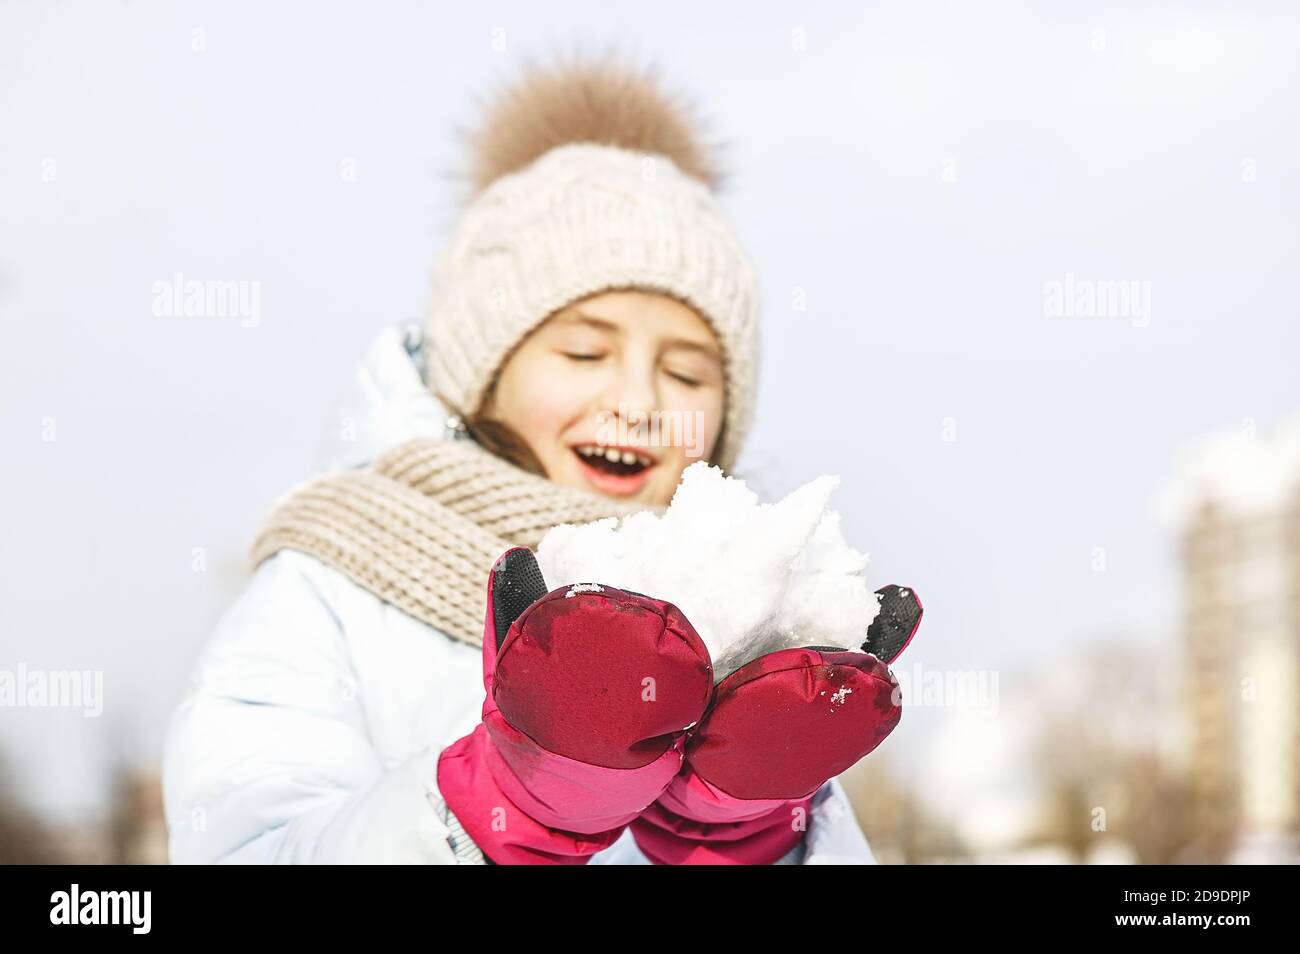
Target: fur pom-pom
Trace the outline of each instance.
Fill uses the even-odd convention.
[[[483,123],[469,135],[471,158],[469,177],[474,193],[480,192],[499,177],[524,168],[551,148],[571,143],[592,142],[668,156],[683,172],[717,189],[721,177],[711,154],[712,149],[702,142],[688,104],[662,90],[652,68],[638,71],[607,56],[600,58],[574,56],[547,67],[528,62],[520,79],[496,95],[486,109]]]

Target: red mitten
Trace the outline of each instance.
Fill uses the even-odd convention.
[[[608,586],[581,583],[548,592],[532,552],[522,547],[508,550],[490,571],[483,648],[484,701],[481,724],[441,753],[437,771],[438,790],[467,833],[493,863],[582,864],[615,841],[629,823],[659,795],[682,767],[686,728],[700,720],[711,696],[713,676],[708,651],[686,618],[671,604]]]
[[[813,792],[875,749],[898,724],[902,712],[898,684],[886,665],[899,655],[916,633],[923,610],[915,591],[891,585],[878,591],[881,607],[860,653],[833,647],[810,647],[782,650],[759,657],[729,675],[716,688],[713,701],[700,723],[688,732],[686,763],[661,796],[631,826],[638,845],[652,862],[660,864],[771,864],[795,847],[804,835]]]

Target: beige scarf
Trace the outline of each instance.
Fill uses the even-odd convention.
[[[562,486],[513,466],[469,440],[420,439],[398,446],[381,456],[369,469],[322,475],[292,490],[279,501],[253,545],[254,566],[283,549],[301,550],[332,566],[381,599],[455,638],[477,646],[482,644],[488,569],[504,550],[518,545],[535,548],[546,531],[561,523],[584,523],[608,516],[621,516],[649,508]]]

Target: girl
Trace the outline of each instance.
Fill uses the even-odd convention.
[[[563,688],[590,677],[603,687],[611,673],[567,672],[558,688],[509,702],[541,721],[524,733],[488,691],[505,627],[539,591],[529,551],[550,527],[666,506],[685,467],[700,455],[726,470],[737,457],[749,425],[758,355],[758,299],[754,273],[711,191],[718,177],[682,110],[645,78],[608,64],[578,64],[530,74],[493,107],[475,141],[474,192],[438,259],[426,328],[386,331],[364,361],[321,476],[283,497],[255,543],[256,573],[208,642],[166,735],[164,787],[172,862],[639,863],[655,862],[868,863],[874,861],[838,781],[822,770],[817,788],[739,800],[682,772],[682,741],[712,689],[689,629],[662,600],[619,592],[551,602],[558,612],[619,604],[627,621],[616,666],[660,666],[683,686],[674,734],[650,755],[584,753],[584,739],[540,745],[549,730],[576,717],[556,710]],[[689,425],[695,441],[618,440],[616,427],[648,415]],[[573,797],[559,797],[517,770],[532,757]],[[662,649],[670,633],[677,656]]]

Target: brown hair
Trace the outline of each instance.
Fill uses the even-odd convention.
[[[487,416],[485,412],[481,411],[464,421],[468,435],[488,451],[527,472],[546,477],[545,470],[521,435],[503,422]]]

